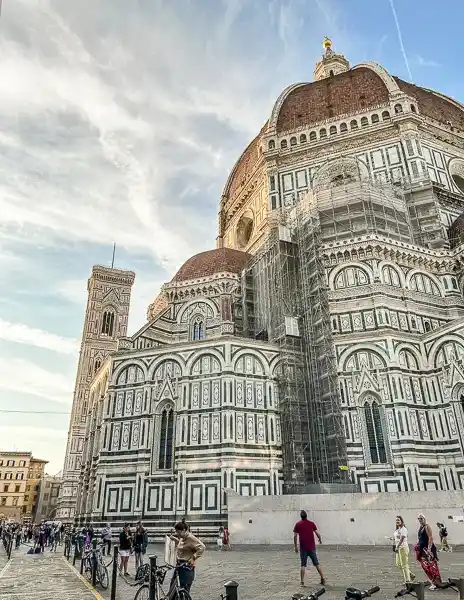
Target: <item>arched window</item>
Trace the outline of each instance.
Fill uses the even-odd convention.
[[[334,284],[335,289],[340,289],[348,287],[352,287],[360,285],[365,285],[369,283],[368,277],[366,273],[363,269],[352,267],[348,267],[341,270],[337,275],[335,279]]]
[[[415,113],[416,113],[416,109],[415,105],[411,104],[410,107],[412,112]]]
[[[409,288],[412,290],[439,296],[441,295],[437,284],[433,280],[432,278],[425,274],[421,273],[415,273],[411,278],[409,284]]]
[[[442,344],[437,352],[435,359],[435,367],[440,367],[446,365],[450,363],[454,360],[462,360],[464,357],[464,346],[460,343],[454,340],[450,340]]]
[[[333,125],[331,126],[329,131],[330,135],[336,135],[337,133],[337,129],[335,125]]]
[[[300,137],[300,143],[305,143],[307,142],[307,138],[306,134],[301,134]]]
[[[358,122],[356,120],[352,120],[350,123],[350,129],[353,130],[358,129]]]
[[[275,148],[275,142],[274,140],[270,140],[268,144],[269,151],[270,150],[276,149]]]
[[[322,128],[319,132],[319,136],[320,138],[324,138],[327,137],[327,132],[325,128]]]
[[[113,336],[114,325],[114,321],[115,317],[114,312],[110,311],[106,311],[103,313],[102,328],[102,333],[109,336]]]
[[[371,122],[374,123],[372,124],[379,123],[379,115],[377,114],[373,114],[371,118]]]
[[[368,443],[369,456],[371,464],[387,464],[387,457],[385,441],[379,404],[374,400],[370,402],[366,401],[364,404],[364,414]]]
[[[362,117],[361,120],[361,127],[367,127],[369,124],[367,117]]]
[[[382,280],[384,284],[397,287],[401,287],[400,279],[397,270],[392,267],[387,265],[382,268]]]
[[[94,369],[95,374],[98,371],[101,366],[101,361],[100,359],[96,359]]]
[[[397,104],[394,106],[394,110],[396,114],[401,114],[403,111],[402,105],[401,104]]]
[[[415,356],[411,351],[404,349],[399,352],[399,360],[400,366],[404,367],[411,370],[418,370],[419,368],[418,362]]]
[[[290,138],[290,145],[293,146],[297,145],[297,138],[293,136],[293,137]]]
[[[193,325],[192,335],[192,339],[195,341],[202,340],[206,338],[205,324],[203,320],[199,319],[196,319]]]
[[[310,141],[314,141],[317,140],[317,135],[315,131],[311,131],[310,134]]]
[[[281,141],[280,145],[281,149],[286,149],[287,147],[287,139],[286,141],[285,139]]]
[[[158,468],[161,470],[172,469],[173,449],[173,430],[174,416],[172,408],[165,408],[162,412],[161,417],[160,440],[159,449]]]
[[[389,111],[383,111],[382,114],[382,119],[383,121],[387,121],[390,120],[390,115]]]
[[[346,132],[348,131],[348,127],[346,123],[341,123],[340,126],[340,132]]]

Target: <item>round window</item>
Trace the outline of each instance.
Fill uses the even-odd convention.
[[[238,246],[242,248],[246,247],[248,243],[251,238],[253,230],[253,220],[251,216],[245,215],[241,217],[237,226],[236,234]]]
[[[456,185],[463,194],[464,192],[464,178],[459,175],[455,174],[453,174],[452,177],[453,180]]]

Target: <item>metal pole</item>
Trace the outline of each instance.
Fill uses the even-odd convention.
[[[83,574],[84,560],[84,552],[82,552],[80,557],[81,561],[80,568],[80,572],[81,576]]]
[[[118,546],[114,546],[113,551],[113,562],[112,571],[111,590],[110,594],[111,592],[110,600],[116,600],[117,573],[118,550]]]
[[[225,596],[226,600],[238,600],[238,583],[234,581],[229,581],[224,584],[225,590],[226,591]]]
[[[95,589],[96,585],[97,565],[96,550],[97,544],[97,540],[94,538],[92,541],[92,553],[91,557],[92,579],[92,585]]]
[[[11,535],[9,539],[8,548],[8,552],[7,550],[8,556],[8,560],[12,559],[11,558],[11,554],[13,543],[13,536]]]
[[[150,565],[150,569],[149,590],[149,600],[156,600],[156,582],[157,560],[157,556],[149,556]]]

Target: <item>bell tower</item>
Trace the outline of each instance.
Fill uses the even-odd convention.
[[[70,521],[75,515],[78,482],[80,476],[91,380],[109,354],[116,350],[118,337],[126,336],[131,293],[131,289],[135,279],[135,272],[100,266],[94,266],[87,285],[88,296],[73,399],[63,473],[63,479],[57,509],[57,518]]]
[[[332,42],[329,38],[325,37],[323,44],[324,52],[322,59],[317,63],[314,72],[314,80],[317,81],[348,71],[350,67],[348,60],[343,55],[335,53],[332,49]]]

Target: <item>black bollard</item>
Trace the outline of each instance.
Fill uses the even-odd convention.
[[[12,549],[13,543],[13,536],[10,536],[8,543],[7,553],[8,557],[8,560],[10,560],[11,556]]]
[[[457,588],[459,592],[459,596],[460,600],[464,600],[464,579],[450,578],[449,579],[450,584]]]
[[[157,556],[149,556],[150,565],[150,569],[149,590],[149,600],[156,600],[156,582],[157,560]]]
[[[113,555],[112,576],[111,585],[110,600],[116,600],[117,573],[118,567],[117,563],[118,561],[118,546],[114,546],[113,551]]]
[[[82,551],[80,558],[81,561],[80,566],[80,572],[81,576],[83,574],[84,564],[84,554]]]
[[[91,565],[92,573],[92,585],[95,589],[96,586],[97,570],[97,558],[96,556],[97,540],[93,538],[92,543]]]
[[[224,584],[225,590],[225,599],[228,600],[238,600],[238,583],[234,581],[229,581]]]
[[[416,594],[417,600],[424,600],[425,596],[425,585],[422,581],[417,583],[407,583],[406,586],[408,592],[413,592]]]

